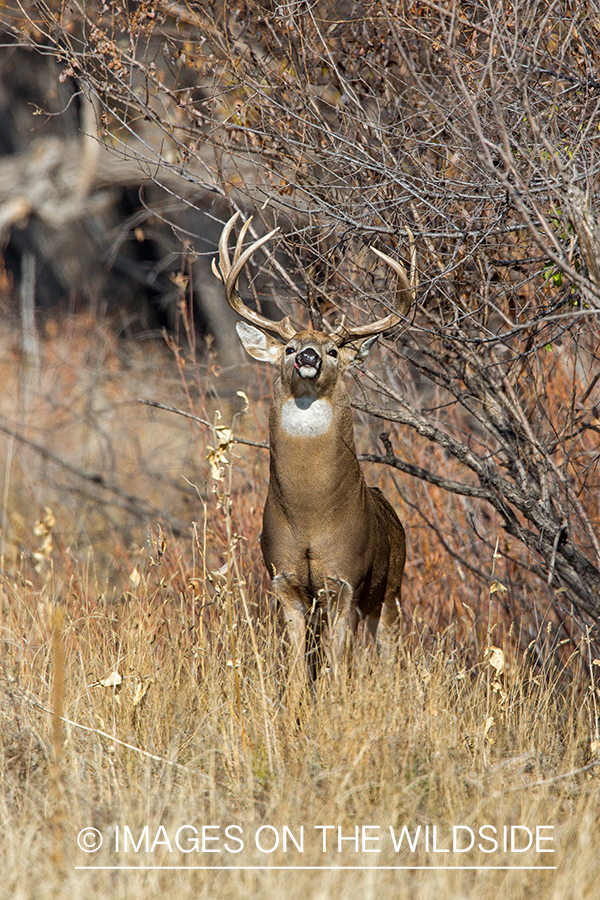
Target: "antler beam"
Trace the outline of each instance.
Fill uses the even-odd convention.
[[[416,264],[416,249],[413,232],[405,225],[410,242],[411,262],[411,273],[409,277],[403,265],[378,249],[371,245],[370,249],[395,272],[398,277],[395,306],[399,313],[392,313],[387,316],[361,326],[346,326],[343,321],[332,331],[332,337],[337,341],[346,343],[355,338],[364,338],[380,334],[397,326],[407,314],[414,298],[418,284],[418,272]]]
[[[273,237],[280,229],[276,228],[250,245],[246,250],[242,251],[244,239],[251,222],[252,216],[247,220],[242,227],[235,247],[233,261],[230,259],[228,245],[230,234],[240,214],[238,210],[228,221],[224,227],[219,242],[219,262],[218,267],[214,258],[212,262],[212,271],[224,285],[226,298],[229,305],[241,318],[254,325],[282,338],[287,343],[295,334],[296,330],[287,316],[277,322],[263,316],[245,305],[237,291],[237,284],[240,273],[253,254]]]

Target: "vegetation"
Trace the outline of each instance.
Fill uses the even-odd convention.
[[[5,346],[3,416],[8,416],[20,389],[21,432],[44,439],[45,458],[35,446],[8,440],[3,511],[1,656],[2,896],[149,896],[305,896],[309,891],[342,898],[370,892],[378,896],[579,897],[593,894],[597,869],[598,787],[597,667],[576,651],[564,667],[536,663],[536,640],[526,655],[518,654],[513,632],[501,637],[497,559],[478,560],[488,573],[488,593],[481,596],[477,579],[450,560],[408,505],[398,504],[410,537],[402,647],[396,664],[386,667],[366,646],[358,646],[352,679],[333,685],[325,672],[314,705],[306,706],[298,723],[285,700],[287,645],[269,596],[257,541],[268,466],[264,449],[229,443],[223,427],[216,433],[165,411],[142,406],[137,398],[159,397],[165,405],[181,404],[180,372],[192,373],[192,358],[179,370],[170,350],[115,342],[109,328],[87,322],[80,330],[72,322],[44,342],[40,371],[35,373]],[[479,838],[483,826],[543,828],[553,854],[504,852]],[[257,397],[235,427],[259,438],[266,434],[266,402]],[[366,854],[331,830],[323,853],[321,825],[340,826],[344,838],[366,825],[379,855]],[[208,378],[199,364],[185,388],[197,411],[220,424],[212,401],[193,388]],[[432,487],[430,512],[445,530],[464,514]],[[427,870],[287,871],[274,866],[424,866]],[[478,839],[470,853],[433,853],[433,825],[438,849],[451,848],[453,826],[466,848],[471,829]],[[104,842],[97,854],[79,850],[78,835],[90,827],[100,830]],[[209,870],[87,870],[89,866],[209,866]],[[186,852],[204,825],[218,853]],[[394,851],[390,825],[397,841],[405,825],[416,848]],[[303,852],[283,845],[284,825],[298,841],[304,826]],[[149,534],[134,522],[137,503],[151,523]],[[477,871],[465,866],[559,867]],[[410,484],[404,490],[414,504],[418,494]],[[237,871],[235,865],[268,867]],[[382,468],[369,467],[372,482]],[[359,445],[369,436],[359,427]],[[175,488],[180,472],[185,490]]]
[[[402,256],[407,250],[407,227],[415,237],[421,273],[420,297],[403,337],[387,344],[377,367],[371,369],[355,405],[367,413],[415,431],[435,454],[435,464],[416,465],[396,437],[370,456],[427,484],[440,485],[471,510],[468,534],[442,534],[422,501],[415,507],[463,567],[473,565],[464,548],[475,532],[482,554],[500,553],[507,564],[538,576],[535,597],[513,585],[509,618],[522,609],[530,633],[551,606],[556,640],[538,650],[544,656],[565,638],[576,648],[597,627],[599,570],[597,462],[598,232],[594,205],[600,118],[595,71],[600,55],[596,4],[535,0],[519,3],[371,3],[263,4],[174,4],[157,1],[129,5],[25,4],[4,19],[7,35],[58,59],[61,80],[81,106],[87,150],[81,150],[81,175],[66,188],[69,210],[97,201],[104,183],[96,174],[106,146],[130,166],[183,207],[204,209],[212,196],[217,219],[232,207],[258,210],[268,228],[275,219],[284,229],[281,258],[268,253],[276,294],[317,325],[341,312],[360,321],[374,312],[375,300],[392,305],[393,285],[365,248],[370,242]],[[181,236],[180,285],[211,278],[193,262],[206,254],[163,203],[146,208],[148,222],[163,215]],[[119,246],[144,239],[139,209],[120,230]],[[455,480],[442,472],[448,458],[461,462]],[[38,189],[26,200],[39,216]]]
[[[133,4],[4,4],[0,13],[6,44],[51,59],[89,138],[36,169],[34,146],[22,178],[1,179],[0,236],[3,240],[0,427],[2,494],[0,594],[0,754],[3,776],[0,896],[247,896],[592,897],[597,879],[599,721],[598,290],[597,160],[600,125],[598,94],[600,18],[588,2],[453,3],[176,4],[156,0]],[[325,671],[315,700],[296,721],[286,706],[286,639],[272,605],[257,540],[267,475],[266,418],[270,385],[255,368],[228,370],[193,331],[192,291],[209,257],[178,218],[165,213],[165,195],[179,210],[197,207],[218,221],[239,207],[259,231],[280,224],[280,242],[243,289],[262,303],[266,280],[293,319],[332,324],[341,313],[358,322],[393,305],[394,286],[367,246],[407,259],[410,229],[418,250],[421,289],[406,331],[389,337],[350,387],[367,481],[381,486],[408,528],[408,546],[400,657],[387,667],[361,644],[350,680],[333,683]],[[52,248],[57,227],[94,234],[89,210],[106,210],[109,151],[125,184],[141,189],[135,210],[111,235],[113,251],[142,242],[158,217],[175,229],[180,249],[170,281],[176,298],[168,340],[126,341],[102,317],[47,314],[35,323],[24,300],[36,287],[23,252],[20,285],[8,263],[31,228]],[[553,853],[480,850],[483,826],[546,830]],[[217,853],[187,853],[176,846],[177,828],[188,825],[214,839]],[[363,836],[375,857],[329,831],[324,853],[320,825]],[[477,838],[467,852],[447,853],[455,825]],[[101,831],[103,847],[87,854],[76,842],[85,827]],[[420,838],[395,852],[390,827]],[[101,266],[92,270],[102,307]],[[155,203],[144,186],[163,192]]]

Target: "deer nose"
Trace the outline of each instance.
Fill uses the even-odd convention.
[[[311,348],[305,348],[297,354],[295,362],[297,368],[301,368],[307,366],[314,368],[319,368],[321,363],[321,358],[315,350]]]

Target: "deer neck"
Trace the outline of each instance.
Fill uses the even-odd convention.
[[[304,502],[303,498],[309,496],[314,507],[319,495],[330,499],[361,491],[363,482],[362,473],[356,455],[352,414],[349,400],[346,390],[336,390],[325,396],[306,394],[295,397],[277,386],[270,416],[270,442],[271,446],[270,489],[288,505],[294,502]]]

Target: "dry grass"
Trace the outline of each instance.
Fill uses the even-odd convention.
[[[119,346],[97,323],[87,323],[95,340],[74,329],[49,335],[40,372],[27,371],[14,348],[15,335],[4,334],[2,424],[58,456],[69,468],[5,434],[1,595],[0,754],[3,774],[0,896],[23,898],[66,897],[327,897],[580,898],[596,896],[599,835],[598,729],[597,692],[574,656],[567,669],[534,668],[489,616],[490,596],[452,562],[409,509],[400,509],[410,531],[406,627],[399,659],[385,666],[365,648],[358,648],[352,679],[333,685],[324,674],[315,704],[307,704],[298,723],[285,703],[285,641],[269,600],[256,542],[267,466],[265,452],[237,445],[223,482],[210,482],[205,453],[212,436],[179,417],[139,406],[138,396],[185,406],[177,366],[168,350]],[[503,851],[504,826],[551,826],[553,853]],[[175,846],[178,828],[193,826],[217,852],[183,852]],[[430,492],[431,511],[450,531],[467,513]],[[212,417],[203,390],[212,373],[194,371],[188,398],[198,414]],[[445,853],[459,824],[476,832],[475,847],[467,853]],[[395,851],[389,828],[421,830],[416,849]],[[254,401],[243,430],[265,438],[265,404]],[[94,854],[78,849],[77,836],[87,826],[101,831],[104,845]],[[338,833],[354,838],[356,826],[380,853],[356,852],[348,839],[338,848]],[[493,826],[500,836],[497,852],[483,853],[493,845],[477,835],[482,826]],[[303,853],[289,839],[283,852],[284,825],[298,842],[304,828]],[[123,850],[126,825],[141,849]],[[256,848],[255,834],[265,850],[272,845],[276,828],[281,844],[272,854]],[[489,645],[501,643],[505,668],[489,653]],[[476,561],[495,577],[493,559]],[[319,826],[330,825],[325,853]],[[427,867],[393,871],[373,865]],[[148,866],[185,866],[181,869],[141,869]],[[193,831],[179,834],[184,849]]]

